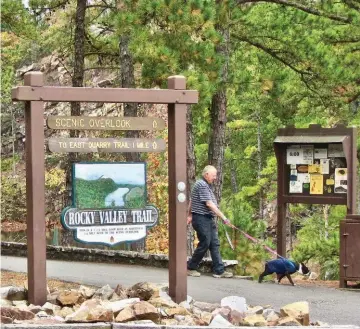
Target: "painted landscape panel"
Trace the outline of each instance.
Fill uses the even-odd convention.
[[[79,163],[73,164],[73,203],[76,208],[86,209],[91,208],[109,208],[113,207],[132,208],[139,208],[145,206],[147,198],[146,187],[146,170],[145,163],[94,163]]]

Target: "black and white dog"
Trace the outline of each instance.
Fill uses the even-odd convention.
[[[270,274],[277,273],[277,283],[279,284],[283,277],[287,277],[289,281],[293,286],[295,285],[291,278],[291,274],[298,272],[301,274],[306,275],[310,274],[310,269],[302,263],[298,263],[289,260],[285,258],[281,258],[273,260],[266,262],[264,271],[259,277],[258,283],[261,283],[264,277]]]

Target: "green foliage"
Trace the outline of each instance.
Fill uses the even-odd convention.
[[[302,228],[299,230],[297,235],[298,241],[292,253],[292,257],[298,262],[305,261],[317,262],[321,267],[321,272],[320,274],[323,279],[338,279],[339,249],[339,221],[345,217],[346,212],[344,206],[335,206],[330,208],[328,225],[325,225],[324,217],[320,215],[316,212],[311,216],[302,220]]]
[[[2,220],[15,220],[23,222],[26,222],[26,192],[25,179],[21,180],[18,176],[7,175],[1,174],[1,214]]]
[[[14,157],[1,159],[1,172],[7,172],[12,170],[13,169],[13,165],[19,162],[20,158],[18,154],[15,154]]]
[[[221,226],[219,232],[222,248],[222,256],[226,259],[236,259],[239,263],[238,270],[240,275],[255,275],[259,274],[260,269],[265,259],[271,258],[271,253],[270,256],[261,244],[269,244],[270,242],[263,239],[266,223],[263,221],[252,219],[252,209],[248,206],[236,202],[228,201],[227,214],[233,224],[240,229],[260,241],[260,243],[255,243],[247,238],[240,232],[236,230],[231,230],[227,229],[235,249],[233,251],[229,246],[225,234],[225,227]]]
[[[144,195],[139,195],[139,189],[144,190],[140,187],[135,185],[125,184],[118,184],[114,182],[111,178],[100,178],[96,180],[88,180],[76,178],[74,183],[75,185],[75,205],[80,208],[106,208],[105,200],[106,196],[115,191],[119,188],[130,188],[128,189],[136,188],[138,192],[133,192],[130,196],[126,195],[124,196],[125,206],[127,208],[136,207],[140,207],[145,205]]]

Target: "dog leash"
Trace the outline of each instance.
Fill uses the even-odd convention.
[[[234,250],[235,249],[227,232],[226,229],[225,225],[226,225],[233,229],[238,231],[244,235],[245,237],[253,242],[262,246],[268,251],[278,257],[283,258],[285,258],[283,256],[279,255],[276,251],[269,247],[265,245],[260,241],[254,237],[250,235],[244,231],[240,229],[234,225],[230,222],[225,222],[227,223],[223,223],[225,231],[226,236],[232,250]]]

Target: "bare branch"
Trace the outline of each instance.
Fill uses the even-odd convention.
[[[332,20],[337,21],[344,23],[351,23],[352,19],[349,17],[344,17],[326,13],[315,8],[305,6],[305,5],[287,0],[238,0],[236,4],[257,3],[271,3],[283,5],[297,9],[316,16],[325,17]]]

